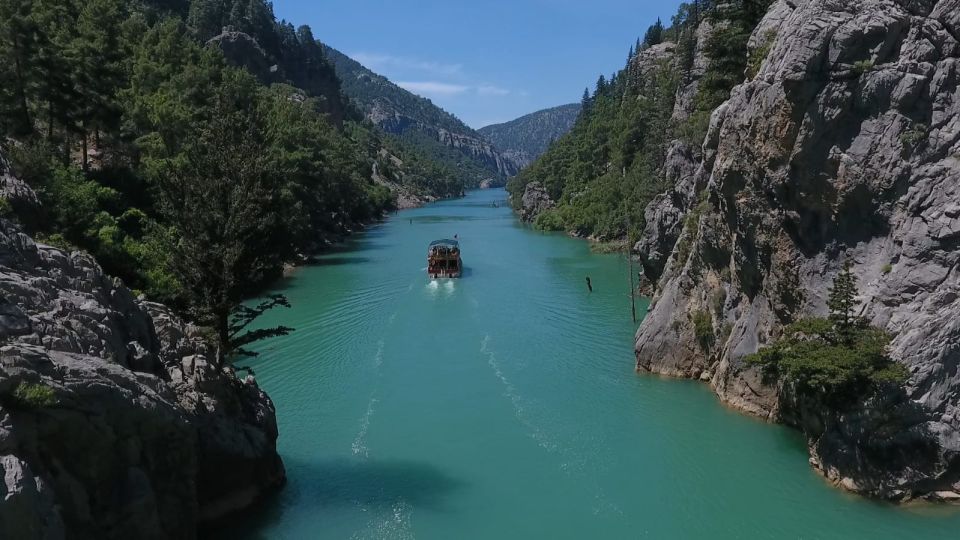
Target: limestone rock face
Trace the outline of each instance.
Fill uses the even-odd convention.
[[[184,323],[163,306],[137,300],[128,289],[104,274],[90,256],[37,244],[9,221],[0,220],[0,451],[4,480],[0,485],[0,538],[195,538],[198,523],[241,509],[284,480],[284,467],[276,451],[277,430],[273,405],[252,379],[240,381],[228,370],[218,370],[207,360],[213,356],[196,328]]]
[[[762,47],[769,51],[754,77],[734,89],[728,102],[714,112],[700,161],[706,193],[703,211],[692,213],[687,199],[667,193],[648,208],[648,232],[673,231],[677,238],[663,266],[651,309],[637,333],[637,368],[654,372],[709,380],[722,400],[749,412],[800,426],[810,435],[812,463],[844,488],[892,500],[916,497],[949,498],[960,489],[960,347],[960,97],[960,0],[779,0],[751,37],[751,53]],[[864,317],[895,335],[890,354],[912,373],[905,396],[884,396],[840,417],[825,414],[812,404],[798,402],[791,389],[766,386],[755,371],[744,366],[742,358],[775,339],[785,324],[802,316],[824,316],[829,286],[845,260],[852,262],[859,280]],[[710,314],[716,339],[705,347],[695,338],[693,315]],[[641,242],[648,253],[663,253],[669,235],[648,234]],[[681,168],[676,190],[683,194],[689,168]],[[681,218],[690,224],[677,231]]]
[[[550,198],[549,194],[541,182],[531,182],[526,187],[523,194],[520,207],[518,211],[522,221],[531,222],[542,212],[555,207],[555,202]]]

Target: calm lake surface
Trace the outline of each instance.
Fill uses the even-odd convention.
[[[270,323],[292,326],[297,332],[261,345],[262,356],[251,363],[259,381],[275,401],[289,483],[271,502],[233,523],[224,538],[314,539],[633,538],[740,538],[867,539],[960,538],[960,514],[944,508],[899,508],[871,502],[831,488],[809,468],[804,444],[798,433],[724,409],[706,385],[634,373],[627,264],[621,256],[592,254],[586,242],[532,230],[519,224],[507,206],[503,189],[472,192],[466,198],[402,212],[354,239],[348,249],[328,255],[277,285],[294,306],[271,314]],[[459,234],[466,271],[464,279],[432,281],[425,274],[427,243]],[[591,276],[595,291],[588,294],[584,277]]]

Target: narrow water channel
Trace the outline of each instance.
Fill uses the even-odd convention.
[[[224,537],[285,539],[660,538],[768,538],[851,539],[958,538],[960,515],[943,508],[897,508],[867,501],[831,488],[809,468],[799,434],[725,409],[704,384],[634,374],[627,263],[620,256],[591,254],[588,243],[520,226],[507,206],[504,190],[488,190],[399,214],[355,238],[346,249],[326,256],[277,285],[294,307],[271,314],[271,321],[296,328],[292,335],[263,343],[253,369],[276,403],[281,435],[279,444],[290,480],[277,498],[223,530]],[[431,240],[459,235],[466,271],[463,279],[433,281],[425,273],[426,248]],[[595,292],[587,292],[585,277],[591,277]]]

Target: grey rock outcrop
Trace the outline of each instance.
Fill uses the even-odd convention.
[[[809,0],[776,2],[750,40],[753,53],[766,41],[769,52],[753,78],[734,89],[728,102],[714,112],[701,163],[707,183],[704,212],[691,213],[685,204],[654,206],[647,215],[674,232],[681,214],[690,225],[682,229],[664,266],[650,311],[637,333],[637,368],[658,373],[708,380],[722,400],[746,411],[801,427],[809,436],[812,463],[839,486],[868,495],[899,500],[921,497],[954,499],[960,485],[960,273],[960,0]],[[775,338],[785,324],[800,317],[825,315],[828,287],[845,259],[852,262],[860,283],[863,316],[894,335],[891,356],[908,367],[911,375],[904,395],[883,395],[855,410],[836,415],[798,400],[790,388],[771,387],[741,359]],[[709,314],[716,340],[708,346],[698,343],[692,319],[696,313]],[[670,243],[648,234],[649,252]]]
[[[253,37],[248,34],[226,27],[222,33],[212,38],[207,42],[207,46],[218,48],[223,54],[228,63],[236,67],[246,68],[252,74],[260,80],[268,83],[280,81],[279,68]]]
[[[228,370],[217,370],[207,359],[213,357],[198,329],[183,322],[163,306],[142,301],[100,269],[89,255],[37,244],[9,221],[0,220],[0,415],[0,460],[5,480],[0,485],[0,538],[195,538],[198,523],[239,510],[284,481],[283,464],[276,452],[277,429],[273,404],[251,378],[240,381]]]
[[[0,147],[0,198],[4,199],[9,203],[12,210],[23,219],[34,221],[37,213],[42,206],[38,196],[29,185],[18,177],[9,161],[6,157],[2,147]]]
[[[539,214],[554,207],[555,203],[550,197],[545,187],[539,182],[531,182],[525,188],[518,211],[521,220],[525,222],[533,222]]]

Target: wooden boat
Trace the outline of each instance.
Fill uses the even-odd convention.
[[[428,275],[433,278],[459,278],[462,274],[462,263],[459,244],[458,240],[445,239],[432,241],[428,250],[428,265],[427,267]]]

